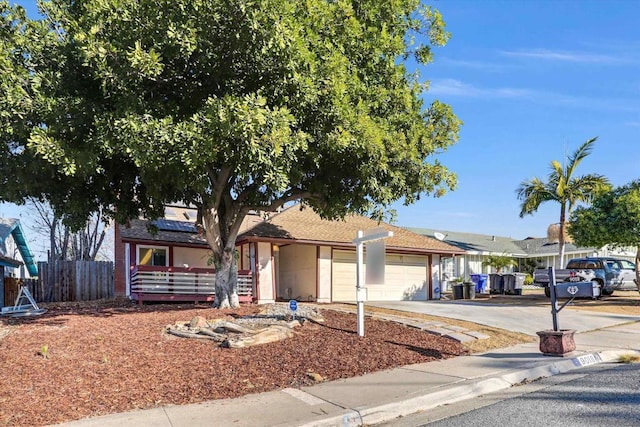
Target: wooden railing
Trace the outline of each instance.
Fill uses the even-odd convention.
[[[167,267],[136,265],[131,272],[131,298],[141,301],[213,301],[215,296],[215,273],[214,269],[183,267]],[[239,270],[238,275],[238,295],[241,302],[250,302],[253,298],[253,284],[250,270]]]

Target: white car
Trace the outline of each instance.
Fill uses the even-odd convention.
[[[612,288],[618,290],[636,290],[638,289],[635,283],[636,275],[636,271],[635,264],[632,262],[624,259],[610,258],[602,258],[606,266],[607,275],[612,275],[606,279],[611,285]]]

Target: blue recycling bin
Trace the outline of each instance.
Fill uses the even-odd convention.
[[[471,274],[471,279],[475,286],[475,292],[478,293],[483,293],[488,279],[488,275],[486,274]]]

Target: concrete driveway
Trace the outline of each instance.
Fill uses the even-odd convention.
[[[508,304],[490,304],[469,300],[433,301],[365,302],[365,310],[367,305],[384,308],[425,314],[467,321],[535,336],[537,331],[553,328],[550,302],[548,306],[531,306]],[[640,315],[634,316],[576,310],[565,308],[558,315],[558,325],[560,329],[574,329],[579,333],[635,321],[640,321]]]

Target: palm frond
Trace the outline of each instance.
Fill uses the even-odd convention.
[[[537,210],[541,204],[547,201],[553,201],[557,200],[557,195],[555,192],[555,188],[537,178],[531,179],[533,180],[523,181],[516,191],[518,199],[522,201],[520,216],[521,218],[528,214],[531,214]]]
[[[580,146],[569,156],[567,165],[566,170],[566,178],[569,179],[572,177],[574,171],[583,159],[589,155],[592,152],[594,144],[597,139],[597,136],[586,141]]]
[[[569,212],[571,212],[577,203],[582,202],[588,203],[592,201],[593,197],[602,191],[610,187],[609,180],[604,176],[597,174],[589,174],[571,180],[566,192],[566,196],[569,203]]]

